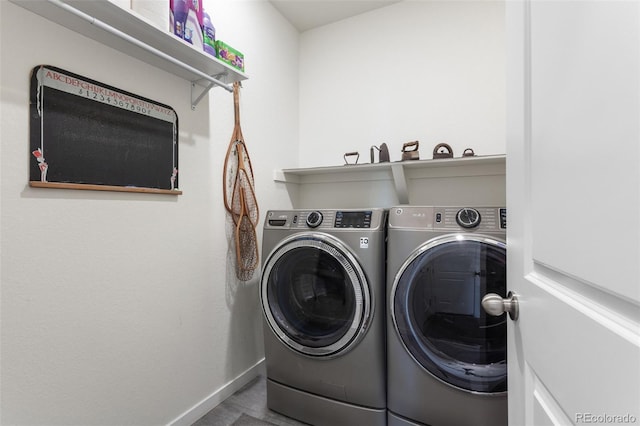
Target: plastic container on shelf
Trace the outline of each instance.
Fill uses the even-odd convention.
[[[173,33],[177,36],[183,39],[184,38],[185,28],[187,18],[189,11],[189,5],[187,0],[170,0],[170,15],[173,19]]]
[[[216,56],[215,41],[215,28],[211,21],[210,15],[205,11],[203,14],[203,26],[202,30],[203,34],[203,50],[209,54],[215,57]]]

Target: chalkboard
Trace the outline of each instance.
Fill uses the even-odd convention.
[[[31,75],[30,108],[30,186],[44,187],[180,194],[178,187],[178,118],[174,110],[170,107],[52,66],[43,65],[33,68]]]

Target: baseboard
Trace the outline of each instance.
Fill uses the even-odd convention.
[[[265,374],[265,364],[263,358],[254,365],[198,403],[169,423],[168,426],[190,426],[207,413],[244,386],[260,374]]]

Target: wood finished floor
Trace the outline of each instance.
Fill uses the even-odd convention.
[[[283,426],[304,426],[305,424],[285,416],[279,414],[267,408],[266,387],[266,378],[261,375],[249,383],[233,395],[198,420],[191,426],[229,426],[239,418],[243,413],[276,425]]]

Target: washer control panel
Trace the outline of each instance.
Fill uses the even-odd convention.
[[[271,210],[267,212],[265,223],[264,225],[265,229],[287,229],[328,231],[333,229],[338,230],[352,231],[363,230],[380,230],[385,228],[387,217],[387,210],[380,208],[371,208],[369,209],[353,209],[337,210],[333,209],[303,210]]]

